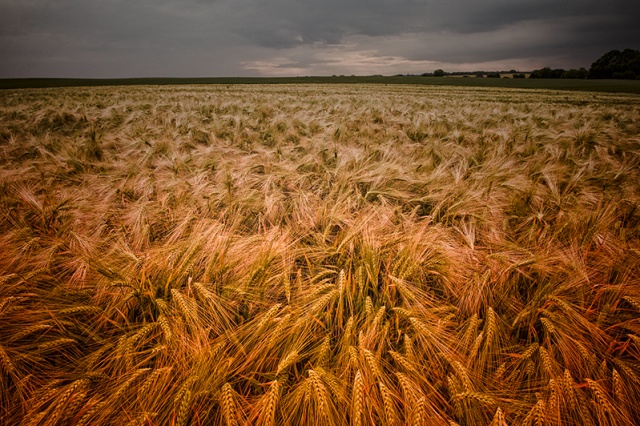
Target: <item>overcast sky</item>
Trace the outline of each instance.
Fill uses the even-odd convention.
[[[640,48],[640,0],[257,0],[0,0],[0,77],[141,77],[278,76],[352,74],[359,75],[433,72],[437,67],[450,71],[497,70],[529,70],[546,66],[568,68],[586,67],[610,49]]]

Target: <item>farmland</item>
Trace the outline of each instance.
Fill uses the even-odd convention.
[[[640,102],[638,95],[472,87],[284,84],[97,87],[3,90],[0,99],[0,423],[28,425],[449,425],[622,425],[640,423],[635,403],[640,399]]]
[[[516,79],[507,77],[503,78],[477,78],[469,76],[447,77],[430,77],[411,75],[383,76],[341,76],[261,77],[224,77],[202,78],[137,78],[93,79],[71,78],[34,78],[0,79],[0,89],[113,86],[168,85],[265,85],[315,84],[328,85],[361,84],[372,85],[414,85],[468,87],[489,87],[496,88],[562,90],[596,92],[627,93],[640,94],[640,81],[632,80],[599,79],[595,80],[583,79]]]

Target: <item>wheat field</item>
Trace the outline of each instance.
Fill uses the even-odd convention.
[[[640,425],[640,291],[640,100],[638,96],[507,89],[346,85],[223,85],[9,90],[0,93],[0,423],[7,425],[492,425]]]

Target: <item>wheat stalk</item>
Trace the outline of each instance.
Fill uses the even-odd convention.
[[[276,411],[280,396],[281,386],[280,382],[276,379],[271,385],[267,394],[267,398],[266,405],[263,412],[264,414],[261,416],[264,420],[262,424],[266,426],[274,426],[276,423]]]
[[[386,308],[383,304],[378,310],[372,322],[372,326],[373,328],[377,328],[381,322],[383,318],[386,311]]]
[[[579,402],[575,392],[575,383],[568,369],[565,368],[562,383],[562,387],[566,396],[568,397],[569,403],[571,408],[575,408],[579,406]]]
[[[63,315],[88,315],[100,313],[103,311],[99,306],[83,305],[85,306],[77,306],[64,309],[58,311],[58,314]]]
[[[488,345],[492,345],[494,340],[497,334],[496,329],[496,324],[495,313],[492,307],[487,308],[486,329],[486,340]]]
[[[403,337],[404,343],[405,355],[410,361],[414,361],[415,359],[415,352],[413,342],[410,336],[404,333]]]
[[[354,317],[350,316],[348,319],[344,329],[343,336],[343,340],[345,340],[348,344],[348,340],[352,337],[352,335],[354,324]]]
[[[75,339],[71,338],[59,338],[54,340],[40,344],[38,347],[39,351],[44,352],[55,350],[65,346],[77,343]]]
[[[111,403],[115,403],[120,399],[136,380],[149,371],[149,368],[143,368],[141,369],[137,369],[128,379],[121,383],[114,393],[109,396],[107,400]]]
[[[352,399],[351,417],[353,426],[362,426],[362,419],[364,411],[364,395],[365,387],[361,372],[359,369],[356,373],[353,383],[352,396],[351,401]]]
[[[367,296],[365,299],[365,313],[367,317],[370,317],[372,314],[374,309],[372,300],[370,296]]]
[[[282,305],[278,303],[272,306],[268,311],[263,314],[260,320],[256,326],[257,330],[256,333],[258,333],[263,330],[263,329],[267,324],[277,313]]]
[[[496,381],[501,381],[506,371],[506,363],[502,363],[496,370],[494,374],[494,377]]]
[[[553,364],[551,358],[551,357],[546,349],[542,346],[541,345],[538,349],[539,351],[540,357],[542,361],[542,364],[546,373],[550,376],[554,375],[553,374]]]
[[[629,296],[623,296],[622,299],[626,301],[633,306],[636,310],[640,311],[640,298]]]
[[[353,346],[349,346],[348,348],[349,356],[349,361],[350,365],[356,368],[359,366],[360,362],[360,354],[357,348]]]
[[[413,406],[418,400],[418,394],[415,390],[415,386],[406,374],[397,372],[395,374],[398,379],[404,396],[408,403],[407,407]]]
[[[281,360],[278,365],[276,373],[277,377],[286,370],[297,362],[299,357],[299,354],[297,350],[292,350],[283,358]]]
[[[523,425],[540,426],[544,425],[545,421],[545,414],[546,406],[543,400],[538,400],[537,402],[527,414],[522,423]]]
[[[460,379],[466,393],[472,393],[473,385],[471,381],[466,368],[458,361],[454,359],[451,363],[454,370]]]
[[[552,335],[557,334],[557,330],[554,325],[549,319],[545,317],[541,317],[540,320],[544,327],[547,332]]]
[[[167,303],[164,299],[158,298],[154,300],[154,301],[160,313],[164,315],[169,315],[170,309],[169,305]]]
[[[471,400],[480,402],[486,405],[495,405],[495,400],[489,396],[485,394],[478,392],[462,392],[454,395],[454,400]]]
[[[94,405],[86,411],[84,415],[80,418],[76,425],[81,426],[92,424],[92,418],[95,414],[100,412],[106,405],[106,401],[102,400]]]
[[[484,336],[484,332],[480,332],[474,341],[474,342],[469,352],[469,356],[468,357],[470,361],[474,359],[477,355],[480,349],[480,347],[483,341]]]
[[[595,396],[596,401],[598,405],[605,413],[609,414],[613,413],[614,409],[602,387],[595,381],[591,379],[587,378],[585,380],[591,390]]]
[[[311,368],[308,372],[309,379],[312,385],[320,411],[320,416],[327,419],[331,418],[331,414],[329,410],[329,398],[327,394],[327,391],[321,379],[319,374]]]
[[[550,393],[548,399],[547,397],[548,403],[548,413],[555,413],[559,406],[559,395],[558,390],[560,390],[555,379],[551,378],[549,382],[548,388],[550,389]]]
[[[362,349],[363,354],[367,364],[369,368],[375,377],[379,378],[383,377],[383,373],[376,359],[376,357],[370,350],[366,349]]]
[[[521,355],[521,360],[526,360],[530,358],[539,348],[539,344],[537,342],[533,342]]]
[[[344,269],[342,269],[339,274],[337,286],[338,291],[341,296],[344,293],[346,280],[345,273]]]
[[[177,411],[176,422],[177,426],[183,426],[187,424],[188,417],[191,404],[193,397],[193,392],[189,389],[183,393],[181,398],[179,406]]]
[[[7,375],[11,375],[14,371],[15,368],[13,363],[3,347],[0,344],[0,364],[1,362],[3,368]]]
[[[498,407],[491,422],[489,426],[508,426],[508,425],[504,417],[504,413],[500,407]]]
[[[155,369],[144,379],[138,388],[138,395],[146,395],[161,375],[170,371],[171,371],[172,367],[165,367],[163,368]],[[132,382],[128,382],[127,385]]]
[[[236,402],[235,403],[234,392],[230,384],[227,381],[222,387],[220,399],[220,403],[222,408],[222,412],[225,423],[228,426],[237,426],[238,422]]]
[[[358,294],[362,294],[365,288],[365,283],[364,270],[362,266],[361,266],[357,268],[356,273],[357,292]]]
[[[287,298],[287,303],[290,304],[291,302],[291,283],[288,271],[283,274],[283,284],[286,300]]]
[[[416,426],[425,424],[429,418],[426,400],[425,396],[417,400],[414,406],[412,411],[411,420],[410,424]]]
[[[173,334],[171,330],[171,327],[167,318],[164,314],[160,314],[162,315],[159,315],[157,321],[161,328],[166,342],[171,342],[173,337]]]
[[[323,339],[319,349],[319,354],[318,359],[320,364],[325,364],[328,362],[331,355],[331,337],[328,333]]]
[[[470,319],[467,327],[464,334],[460,340],[466,345],[470,342],[473,337],[477,332],[477,328],[480,322],[478,315],[474,313]]]
[[[613,369],[612,374],[613,390],[614,396],[618,401],[622,401],[625,399],[625,395],[623,385],[623,381],[616,369]]]
[[[65,392],[58,398],[55,406],[49,416],[49,423],[53,425],[57,424],[58,420],[60,420],[66,410],[70,413],[74,404],[68,404],[70,399],[79,391],[83,396],[87,394],[84,391],[88,386],[90,382],[88,379],[81,379],[73,382]]]
[[[179,290],[175,289],[171,289],[171,294],[173,299],[176,303],[179,310],[187,321],[195,321],[198,317],[197,309],[194,305],[191,300],[187,299]]]
[[[392,356],[393,360],[407,372],[412,372],[416,370],[416,366],[409,359],[405,357],[401,354],[397,352],[390,350],[389,353]]]
[[[390,390],[382,382],[378,382],[383,401],[386,424],[390,426],[398,425],[398,418],[392,396]]]

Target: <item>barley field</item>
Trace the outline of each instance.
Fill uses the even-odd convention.
[[[0,423],[7,425],[462,425],[640,425],[640,193],[640,99],[635,95],[485,88],[351,85],[205,86],[9,89],[0,94]]]

